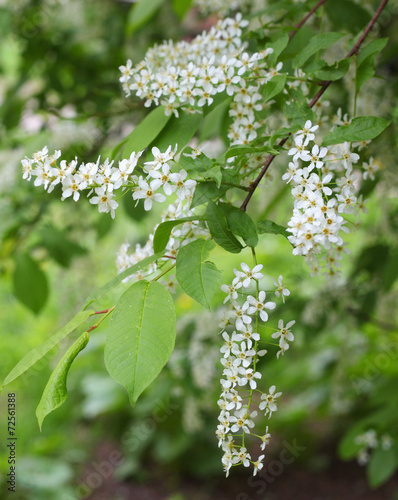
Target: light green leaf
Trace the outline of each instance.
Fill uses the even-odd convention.
[[[190,10],[192,3],[193,0],[173,0],[173,1],[172,5],[175,12],[180,20],[183,20],[187,12]]]
[[[357,59],[356,88],[357,92],[359,91],[363,84],[370,79],[375,75],[375,58],[378,52],[384,49],[388,41],[388,38],[384,38],[380,39],[374,40],[367,45],[359,54]]]
[[[314,36],[304,48],[297,55],[293,60],[293,68],[301,68],[308,59],[313,55],[320,50],[323,50],[329,47],[345,36],[343,33],[331,32]]]
[[[211,201],[209,201],[207,206],[206,217],[207,222],[214,241],[230,253],[239,253],[243,247],[230,230],[228,226],[226,218],[221,208]]]
[[[126,31],[129,36],[141,27],[153,17],[163,3],[164,0],[140,0],[132,6],[128,16]]]
[[[156,139],[156,143],[152,144],[157,147],[162,152],[164,151],[171,145],[173,149],[177,143],[177,152],[181,151],[193,137],[198,129],[203,119],[203,115],[199,113],[190,114],[188,113],[184,113],[180,111],[179,117],[172,116],[167,126]]]
[[[280,55],[287,46],[289,42],[289,37],[287,33],[283,32],[278,32],[277,34],[278,38],[274,41],[266,45],[266,48],[272,48],[273,52],[268,56],[268,61],[270,66],[274,66],[278,60]]]
[[[326,80],[335,81],[341,79],[348,71],[351,63],[351,59],[344,59],[331,65],[327,65],[324,67],[318,70],[313,73],[315,77],[320,80]]]
[[[270,220],[263,220],[257,222],[257,232],[260,234],[268,233],[271,234],[280,234],[286,237],[286,239],[289,235],[289,234],[284,226],[279,225],[274,222]]]
[[[87,298],[85,308],[86,308],[92,303],[104,296],[117,286],[120,285],[123,280],[128,277],[142,269],[146,268],[152,263],[162,257],[164,252],[159,252],[142,260],[124,271],[116,276],[100,288],[94,292]]]
[[[123,152],[124,156],[127,157],[133,152],[137,152],[142,150],[148,146],[160,133],[166,125],[170,119],[170,116],[165,116],[165,110],[163,106],[159,106],[152,111],[139,123],[125,140],[126,141]]]
[[[176,331],[176,316],[173,301],[170,293],[160,283],[142,280],[135,283],[120,297],[113,314],[105,349],[105,363],[108,371],[114,380],[126,388],[131,404],[135,404],[139,396],[145,389],[158,375],[169,359],[174,347]]]
[[[176,276],[178,282],[185,292],[205,307],[210,309],[211,301],[216,291],[218,291],[222,282],[222,277],[221,273],[212,262],[206,260],[210,252],[215,246],[214,242],[208,240],[198,239],[181,248],[178,253],[177,258]]]
[[[49,379],[49,380],[44,390],[38,406],[36,410],[36,414],[41,431],[43,421],[46,416],[64,403],[67,397],[66,379],[70,368],[74,360],[77,356],[86,346],[89,340],[89,335],[86,331],[78,338],[66,352],[57,364]]]
[[[3,387],[14,380],[26,371],[47,354],[51,349],[90,317],[95,314],[95,311],[91,310],[80,311],[80,312],[60,330],[44,342],[25,355],[11,371],[4,380]]]
[[[282,91],[285,86],[286,81],[287,77],[287,74],[283,74],[277,75],[269,81],[262,87],[261,92],[264,98],[264,103],[270,100]]]
[[[45,274],[36,261],[32,259],[28,253],[20,253],[16,259],[16,267],[13,276],[13,280],[14,294],[18,300],[36,314],[38,314],[45,304],[47,300],[49,292],[47,279]]]
[[[61,265],[68,268],[74,256],[84,255],[88,251],[67,237],[65,233],[50,225],[45,227],[40,230],[41,242],[40,242],[47,250],[51,257]]]
[[[371,116],[355,117],[350,124],[346,126],[342,126],[337,128],[333,131],[325,136],[322,144],[326,146],[348,142],[368,140],[373,139],[379,135],[390,125],[390,121],[377,117]]]
[[[167,245],[172,229],[178,225],[182,224],[186,222],[201,220],[205,220],[201,217],[197,216],[192,216],[174,220],[166,221],[160,224],[159,225],[156,230],[153,241],[153,247],[155,252],[163,252]]]
[[[241,237],[245,242],[249,246],[253,248],[257,246],[258,242],[258,237],[255,223],[248,214],[239,208],[225,203],[219,203],[219,207],[222,209],[226,217],[227,223],[230,230],[236,235]]]
[[[398,462],[396,452],[393,447],[387,450],[384,450],[380,448],[373,451],[371,455],[369,463],[367,467],[367,474],[370,486],[375,489],[380,486],[392,476],[397,468]]]
[[[208,179],[214,179],[216,183],[217,188],[221,187],[222,178],[222,174],[220,165],[215,165],[214,167],[202,174],[201,174],[203,178]]]
[[[365,46],[366,47],[361,48],[359,55],[358,53],[357,63],[359,67],[370,55],[375,55],[383,50],[387,44],[389,39],[387,38],[381,38],[372,41]]]

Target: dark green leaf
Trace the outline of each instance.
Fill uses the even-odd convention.
[[[371,116],[355,117],[350,124],[346,126],[342,126],[337,128],[333,131],[325,136],[322,144],[326,146],[348,142],[368,140],[373,139],[379,135],[388,127],[391,122],[382,118]]]
[[[210,251],[214,248],[215,244],[210,240],[198,239],[181,248],[178,253],[177,258],[176,276],[178,282],[185,292],[205,307],[210,309],[211,301],[216,291],[218,291],[222,282],[222,276],[220,272],[213,263],[206,260]]]
[[[83,255],[88,251],[68,238],[65,233],[51,226],[48,226],[39,231],[42,239],[41,244],[46,248],[51,257],[64,267],[69,267],[71,260],[76,256]]]
[[[329,1],[325,3],[325,10],[332,24],[332,29],[337,31],[346,30],[356,35],[360,29],[367,25],[371,18],[368,10],[367,10],[359,4],[351,0],[334,0],[331,2]]]
[[[175,12],[180,20],[183,20],[187,12],[190,10],[192,3],[193,0],[173,0],[173,1],[172,5]]]
[[[286,82],[287,74],[283,73],[285,74],[276,75],[261,88],[261,93],[264,98],[264,103],[270,100],[278,94],[284,89]]]
[[[36,314],[39,313],[44,306],[47,300],[49,292],[47,279],[45,274],[41,269],[37,262],[31,258],[29,254],[25,253],[20,253],[16,259],[16,267],[13,276],[14,294],[18,300]]]
[[[207,206],[206,215],[206,219],[211,233],[215,242],[229,252],[234,253],[238,253],[242,250],[242,246],[229,229],[226,218],[221,208],[211,201],[209,201]]]
[[[215,182],[200,182],[196,186],[191,204],[191,208],[198,206],[207,202],[208,201],[221,196],[226,192],[227,188],[224,186],[218,188]]]
[[[175,220],[166,221],[160,224],[159,225],[156,230],[153,241],[153,248],[156,253],[161,252],[166,248],[172,229],[178,225],[188,222],[192,221],[203,220],[203,218],[198,216],[193,216],[191,217],[187,217]]]
[[[64,403],[67,397],[66,379],[70,368],[75,358],[86,346],[89,340],[89,335],[86,331],[78,338],[66,352],[56,366],[44,390],[38,406],[36,410],[36,414],[41,431],[43,421],[46,416]]]
[[[222,209],[226,217],[227,223],[230,230],[236,235],[240,237],[244,240],[247,245],[253,248],[257,246],[258,242],[258,237],[255,223],[248,214],[239,208],[225,203],[219,203],[219,207]]]
[[[155,14],[163,3],[164,0],[138,0],[131,8],[128,17],[126,28],[127,34],[130,35],[150,20]]]
[[[266,233],[273,234],[280,234],[286,237],[286,239],[289,235],[289,234],[284,226],[279,225],[274,222],[270,220],[261,220],[263,221],[258,221],[257,226],[257,230],[258,234],[262,234]]]
[[[164,151],[171,145],[173,149],[177,143],[177,152],[181,151],[193,137],[201,124],[203,118],[202,114],[198,113],[191,114],[181,112],[178,118],[173,115],[168,124],[157,138],[155,143],[153,145],[159,148],[162,153]]]
[[[124,386],[128,393],[131,404],[134,406],[139,396],[145,389],[158,375],[169,359],[174,348],[176,329],[176,313],[171,295],[159,282],[148,282],[143,280],[135,283],[120,297],[113,314],[105,349],[105,363],[108,371],[114,380]]]
[[[348,71],[351,63],[351,59],[344,59],[331,65],[327,65],[323,68],[313,72],[314,77],[320,80],[326,80],[335,81],[341,79]]]
[[[374,55],[380,52],[384,49],[388,42],[388,38],[381,38],[372,41],[362,48],[361,49],[357,57],[357,63],[359,67],[369,56]]]
[[[332,45],[342,38],[345,35],[342,33],[338,33],[330,32],[314,36],[309,42],[305,48],[301,50],[293,60],[293,68],[301,68],[308,59],[313,55],[320,50],[324,50]]]
[[[394,447],[386,450],[379,448],[372,452],[369,463],[367,467],[367,474],[370,486],[376,488],[380,486],[392,476],[397,468],[398,462]]]
[[[123,152],[125,157],[129,157],[132,152],[137,152],[142,150],[148,146],[160,133],[169,121],[170,117],[165,115],[165,110],[163,106],[159,106],[150,112],[134,129],[127,138]]]

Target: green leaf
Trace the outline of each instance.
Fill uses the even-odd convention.
[[[247,245],[253,248],[257,246],[258,242],[258,237],[255,223],[248,214],[239,208],[226,203],[219,203],[219,206],[225,214],[229,229],[235,234],[243,239]]]
[[[348,71],[351,63],[351,59],[344,59],[331,65],[327,65],[323,68],[313,72],[314,77],[320,80],[326,80],[335,81],[341,79]]]
[[[153,241],[153,248],[156,253],[161,252],[166,248],[172,229],[178,225],[182,224],[186,222],[198,220],[205,220],[201,217],[197,216],[192,216],[174,220],[166,221],[160,224],[159,225],[156,230]]]
[[[370,55],[375,55],[383,50],[387,44],[389,39],[387,38],[382,38],[374,40],[367,44],[365,47],[361,48],[359,55],[358,53],[357,62],[359,67]]]
[[[286,237],[286,239],[289,235],[289,234],[284,226],[279,225],[274,222],[270,220],[263,220],[257,222],[257,230],[258,234],[262,234],[266,233],[273,234],[280,234]]]
[[[225,119],[228,115],[228,110],[230,105],[232,101],[232,97],[227,97],[206,115],[201,126],[199,137],[199,143],[203,142],[212,138],[216,136],[220,135],[223,123]]]
[[[264,103],[270,100],[278,94],[284,89],[286,82],[287,74],[281,74],[275,76],[262,87],[261,92],[264,98]]]
[[[156,143],[154,146],[158,147],[161,152],[165,151],[171,144],[173,149],[177,143],[177,152],[181,151],[193,137],[198,129],[203,119],[203,115],[199,113],[190,114],[181,112],[178,118],[173,115],[170,120],[167,126],[156,139]]]
[[[67,397],[66,379],[70,368],[77,355],[85,348],[89,340],[89,335],[87,331],[78,338],[66,352],[57,364],[49,379],[49,380],[44,390],[38,406],[36,410],[36,414],[41,431],[44,419],[47,415],[62,405],[65,401]]]
[[[348,142],[368,140],[373,139],[379,135],[390,125],[390,121],[377,117],[371,116],[355,117],[350,124],[346,126],[342,126],[337,128],[333,131],[325,136],[322,144],[326,146]]]
[[[202,177],[206,179],[214,179],[216,184],[217,188],[221,187],[222,178],[222,174],[220,165],[215,165],[214,167],[202,174]]]
[[[223,195],[227,191],[227,187],[223,186],[218,188],[215,182],[200,182],[196,186],[190,208],[194,208],[195,207],[205,203],[208,201]]]
[[[280,152],[269,146],[254,147],[250,146],[232,146],[225,154],[225,159],[237,156],[251,153],[255,155],[259,153],[267,153],[276,155]]]
[[[96,313],[92,310],[81,311],[60,330],[44,342],[25,355],[11,371],[4,380],[3,387],[14,380],[30,368],[48,353],[51,349],[90,317]]]
[[[178,282],[185,292],[206,308],[210,309],[211,301],[214,295],[220,288],[222,281],[222,274],[212,262],[206,261],[210,251],[216,246],[211,240],[198,239],[181,248],[178,253],[177,257],[176,276]]]
[[[120,285],[123,280],[128,277],[142,269],[146,268],[152,263],[162,257],[164,252],[159,252],[142,260],[124,271],[116,276],[100,288],[94,292],[87,298],[85,308],[86,308],[92,303],[104,296],[117,286]]]
[[[274,41],[266,45],[266,48],[272,48],[273,52],[268,56],[268,62],[270,66],[274,66],[278,60],[279,56],[287,46],[289,42],[289,37],[287,33],[283,32],[278,32],[277,34],[278,38]]]
[[[150,20],[155,14],[158,11],[164,0],[140,0],[132,6],[128,16],[127,24],[126,29],[128,35],[130,35]]]
[[[325,9],[329,19],[332,24],[332,29],[338,31],[347,30],[351,33],[357,34],[359,29],[361,29],[370,21],[371,17],[368,10],[351,0],[334,0],[331,2],[325,2]]]
[[[48,226],[39,231],[42,239],[40,243],[45,247],[52,258],[62,266],[69,267],[74,256],[84,255],[87,251],[87,250],[71,240],[61,231],[52,226]]]
[[[163,106],[159,106],[152,111],[139,123],[125,140],[124,154],[126,158],[133,152],[137,152],[142,150],[148,146],[160,133],[166,125],[170,119],[170,116],[165,116],[165,110]]]
[[[398,465],[397,457],[393,447],[387,450],[384,450],[380,448],[373,451],[367,468],[367,474],[370,486],[373,488],[377,488],[389,479],[394,473]]]
[[[343,33],[331,32],[314,36],[309,42],[304,49],[301,50],[293,60],[293,68],[301,68],[308,59],[313,55],[320,50],[323,50],[329,47],[345,36]]]
[[[16,259],[16,267],[14,271],[13,278],[14,295],[18,300],[36,314],[38,314],[44,306],[47,300],[49,292],[48,284],[46,276],[36,261],[32,259],[28,253],[20,253]]]
[[[289,120],[295,124],[297,123],[303,125],[305,121],[310,120],[313,122],[316,120],[314,111],[309,107],[306,98],[303,93],[299,90],[293,88],[288,90],[289,94],[291,98],[289,104],[284,100],[282,104],[282,108],[285,116]]]
[[[174,347],[176,331],[176,313],[171,295],[160,283],[142,280],[135,283],[120,297],[113,314],[105,349],[105,363],[108,371],[114,380],[124,386],[128,393],[131,404],[135,404],[139,396],[144,390],[158,375],[169,359]]]
[[[206,219],[211,233],[215,242],[226,250],[231,253],[239,253],[243,247],[230,230],[227,223],[226,217],[220,207],[210,200],[207,206],[206,215]]]
[[[190,10],[192,3],[193,0],[173,0],[173,3],[172,3],[174,11],[180,20],[183,20],[187,12]]]

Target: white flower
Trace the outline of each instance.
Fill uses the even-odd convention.
[[[259,300],[252,296],[247,296],[247,302],[250,306],[247,309],[247,313],[252,315],[258,312],[262,321],[266,322],[268,319],[268,314],[264,309],[272,310],[275,309],[276,305],[274,302],[268,302],[264,303],[267,294],[263,291],[259,291]]]
[[[236,277],[233,281],[233,285],[237,288],[243,287],[246,288],[250,285],[251,280],[259,280],[263,278],[263,274],[259,272],[264,266],[260,264],[256,265],[251,271],[249,267],[246,263],[241,263],[242,272],[235,269],[234,270]]]
[[[182,170],[178,173],[170,174],[170,179],[176,186],[177,192],[177,196],[179,200],[184,201],[191,194],[192,190],[196,185],[196,181],[191,179],[186,180],[187,176],[187,172],[184,170]]]
[[[257,472],[263,468],[263,464],[262,461],[264,460],[265,456],[266,455],[260,455],[257,461],[253,462],[254,468],[253,472],[253,476],[256,476]]]
[[[118,203],[113,199],[113,194],[106,192],[106,187],[95,188],[96,195],[89,199],[90,203],[98,205],[98,211],[107,213],[110,212],[113,219],[115,216],[115,210],[118,206]]]
[[[285,297],[289,296],[290,295],[290,291],[283,285],[283,276],[279,275],[278,279],[278,283],[274,278],[272,278],[274,284],[277,288],[275,292],[276,297],[282,297],[283,303],[285,303]]]
[[[139,188],[133,192],[133,199],[137,200],[140,199],[144,199],[144,209],[148,212],[152,207],[153,201],[162,202],[166,200],[166,197],[162,194],[154,192],[162,185],[161,179],[156,179],[152,180],[149,185],[141,176],[138,182]]]
[[[276,398],[280,397],[282,394],[281,392],[275,393],[275,389],[276,389],[275,385],[272,385],[269,389],[269,393],[267,394],[262,394],[261,397],[261,401],[259,405],[259,409],[262,410],[266,410],[265,413],[266,416],[269,412],[269,418],[271,418],[272,413],[276,411],[277,411],[277,407]]]
[[[278,326],[279,330],[271,335],[272,338],[276,339],[280,337],[279,346],[282,347],[288,341],[292,341],[294,340],[294,336],[290,330],[289,330],[295,323],[295,321],[289,321],[284,328],[284,323],[282,319],[281,318],[278,322]]]

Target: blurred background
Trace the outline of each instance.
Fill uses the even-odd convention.
[[[291,294],[283,309],[283,318],[296,320],[294,344],[281,360],[269,355],[262,369],[263,377],[284,393],[272,423],[272,439],[263,472],[253,479],[246,470],[233,470],[230,478],[224,479],[216,437],[220,372],[217,306],[223,299],[217,296],[213,313],[208,313],[177,288],[175,299],[178,317],[178,334],[175,353],[161,374],[131,409],[125,391],[108,376],[102,359],[107,327],[105,323],[73,365],[68,378],[68,400],[46,419],[41,433],[34,412],[52,369],[70,344],[69,338],[3,391],[0,398],[0,436],[6,436],[8,391],[17,394],[17,499],[22,500],[125,500],[183,500],[398,499],[398,309],[398,211],[397,128],[398,2],[391,1],[371,37],[390,36],[390,41],[377,61],[377,77],[366,83],[358,103],[358,114],[371,114],[392,119],[392,127],[369,147],[381,170],[375,179],[364,184],[361,192],[370,202],[360,224],[352,219],[353,232],[348,237],[350,252],[342,261],[342,278],[332,282],[323,276],[312,279],[302,259],[292,256],[290,244],[281,235],[262,235],[257,258],[264,265],[265,281],[282,274]],[[64,157],[92,161],[111,152],[148,112],[138,99],[123,97],[117,68],[129,58],[135,63],[142,59],[147,48],[168,38],[189,39],[215,23],[222,2],[150,0],[141,14],[133,3],[111,0],[80,0],[0,1],[0,380],[28,352],[66,323],[83,305],[85,297],[116,274],[115,257],[122,242],[145,243],[161,212],[146,213],[127,196],[115,219],[99,213],[87,202],[61,201],[58,191],[48,194],[22,179],[20,160],[47,145],[50,150],[61,149]],[[266,187],[251,210],[254,219],[269,218],[285,226],[293,206],[288,187],[280,180],[285,165],[276,161]],[[333,8],[326,7],[326,28],[355,34],[367,23],[379,2],[333,0]],[[293,26],[316,2],[260,1],[234,3],[233,7],[262,10],[264,24],[268,18]],[[327,93],[331,110],[349,111],[352,76],[348,75]],[[250,252],[235,255],[214,251],[214,260],[228,284],[241,261],[251,261]],[[215,148],[223,148],[221,124],[199,130],[199,142],[208,141]],[[8,457],[4,439],[0,445],[0,498],[8,498],[6,479]],[[295,38],[296,51],[319,20],[315,17]]]

